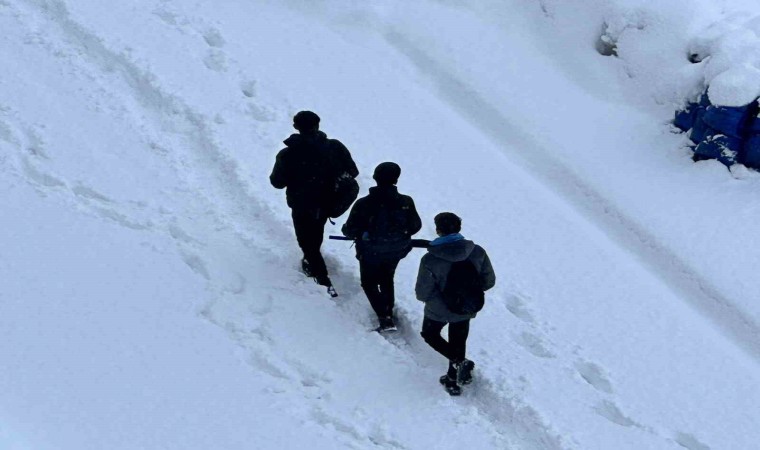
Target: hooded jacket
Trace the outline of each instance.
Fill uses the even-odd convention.
[[[325,133],[318,131],[314,133],[302,134],[293,134],[284,141],[286,147],[278,153],[274,167],[270,176],[270,183],[277,189],[286,188],[287,205],[293,209],[308,210],[314,210],[326,207],[329,203],[335,190],[335,182],[337,178],[346,174],[352,178],[356,177],[359,172],[347,148],[338,140],[328,139]]]
[[[476,314],[466,315],[453,313],[447,307],[442,295],[448,273],[453,263],[467,259],[471,261],[479,273],[484,291],[492,288],[495,284],[495,274],[489,258],[484,249],[471,241],[462,239],[454,242],[430,246],[427,254],[421,258],[415,290],[417,299],[425,303],[424,317],[440,322],[458,322],[474,318]]]

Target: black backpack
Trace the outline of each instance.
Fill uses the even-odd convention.
[[[387,242],[408,241],[409,237],[407,233],[409,226],[408,219],[408,213],[404,208],[400,196],[396,196],[373,205],[374,214],[369,218],[368,229],[368,236],[370,240],[378,243]]]
[[[357,249],[362,255],[362,259],[378,262],[404,258],[411,250],[411,240],[408,234],[408,212],[403,209],[403,205],[398,197],[373,205],[374,213],[369,219],[366,239],[362,239],[357,242]]]
[[[335,180],[335,189],[333,193],[332,199],[328,207],[328,216],[332,218],[336,218],[344,214],[357,198],[360,189],[357,181],[346,173],[345,173]]]
[[[469,259],[453,263],[447,275],[446,282],[443,292],[443,297],[447,307],[450,311],[456,314],[463,314],[467,315],[479,312],[484,307],[484,293],[480,275],[474,264]]]

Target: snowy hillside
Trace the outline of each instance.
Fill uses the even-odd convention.
[[[278,449],[282,448],[515,449],[752,449],[760,442],[760,298],[759,173],[735,165],[730,172],[717,161],[691,162],[686,138],[669,127],[673,112],[727,70],[760,71],[760,8],[754,0],[586,0],[485,0],[465,6],[445,1],[194,2],[185,0],[0,0],[0,206],[3,216],[0,249],[0,449]],[[270,187],[268,175],[297,110],[316,110],[327,134],[345,143],[358,163],[363,196],[378,162],[393,160],[403,168],[398,190],[413,197],[424,223],[420,238],[434,238],[433,216],[451,210],[463,217],[463,234],[488,250],[498,277],[483,312],[473,321],[467,352],[477,364],[476,381],[458,398],[450,398],[436,382],[447,364],[419,336],[423,308],[412,293],[421,250],[403,260],[395,276],[400,331],[388,340],[373,332],[374,316],[359,285],[358,265],[347,242],[324,242],[323,251],[340,297],[335,302],[298,271],[300,258],[283,192]],[[616,47],[617,57],[597,53],[602,32]],[[720,89],[745,94],[754,87],[724,82]],[[695,65],[687,57],[696,51],[707,58]],[[337,235],[345,216],[327,231]]]

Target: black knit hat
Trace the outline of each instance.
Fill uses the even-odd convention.
[[[392,162],[383,162],[376,167],[372,178],[380,185],[392,185],[396,184],[401,173],[401,169],[400,166]]]
[[[311,111],[300,111],[294,116],[293,121],[293,127],[299,131],[306,131],[319,128],[320,117],[315,113]]]

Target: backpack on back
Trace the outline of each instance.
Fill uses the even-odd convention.
[[[328,216],[332,218],[336,218],[344,214],[357,198],[360,189],[357,181],[346,173],[345,173],[335,180],[335,188],[332,199],[328,207]]]
[[[404,258],[411,250],[411,240],[408,234],[408,214],[399,198],[395,198],[374,205],[374,213],[369,220],[366,236],[357,242],[357,250],[360,250],[363,259],[378,261],[386,261]]]
[[[375,242],[383,242],[394,241],[404,237],[403,230],[407,228],[406,215],[396,202],[378,204],[376,212],[369,220],[368,237]]]
[[[343,147],[328,140],[325,148],[327,155],[327,166],[324,171],[330,186],[326,207],[329,218],[336,218],[344,214],[354,202],[358,196],[360,188],[358,182],[350,173],[350,169],[346,157],[350,160],[350,156],[346,150],[345,155],[339,150]]]
[[[453,263],[447,275],[445,286],[442,293],[446,305],[450,311],[456,314],[473,314],[478,312],[484,307],[484,292],[482,286],[480,274],[474,264],[469,259]]]

